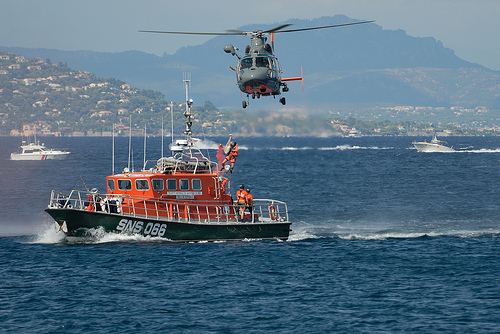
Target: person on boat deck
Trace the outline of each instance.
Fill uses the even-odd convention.
[[[240,216],[240,217],[243,221],[244,214],[246,207],[247,203],[247,199],[246,199],[248,194],[246,190],[245,191],[244,186],[245,185],[241,184],[239,189],[236,194],[237,200],[237,204]]]
[[[247,188],[246,190],[247,194],[246,199],[246,207],[249,211],[250,212],[250,216],[252,216],[253,210],[253,197],[250,193],[250,188]]]
[[[233,170],[235,163],[236,158],[238,155],[238,146],[236,142],[231,142],[232,143],[230,145],[231,149],[229,153],[225,158],[222,163],[222,167],[221,170],[225,169],[224,168],[224,164],[228,161],[232,162],[231,163],[231,171]],[[224,145],[223,148],[225,148]]]

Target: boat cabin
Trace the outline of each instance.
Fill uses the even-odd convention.
[[[145,198],[184,201],[226,201],[230,200],[230,195],[226,194],[225,186],[227,179],[212,173],[195,174],[189,173],[163,174],[165,173],[142,171],[144,172],[125,173],[113,175],[107,177],[107,186],[108,194],[119,196],[135,196]]]

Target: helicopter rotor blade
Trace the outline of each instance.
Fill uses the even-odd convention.
[[[250,36],[256,34],[270,34],[275,33],[294,32],[312,30],[345,26],[360,24],[375,22],[374,20],[369,21],[364,21],[348,23],[316,27],[282,30],[281,29],[285,28],[293,24],[284,24],[268,30],[264,31],[257,30],[253,32],[249,32],[233,29],[235,30],[228,30],[225,32],[193,32],[171,31],[144,30],[139,30],[139,32],[152,33],[172,34],[191,35],[199,35],[222,36],[237,35]]]
[[[236,29],[229,29],[225,31],[228,33],[238,35],[244,35],[248,33],[248,32]]]
[[[193,35],[211,35],[215,36],[220,35],[240,35],[243,33],[237,33],[236,31],[232,32],[229,31],[224,33],[223,32],[219,33],[205,32],[189,32],[169,31],[161,31],[143,30],[139,30],[139,32],[152,33],[174,34]]]
[[[364,21],[348,23],[331,25],[317,27],[305,28],[293,29],[285,30],[275,31],[275,33],[294,32],[311,30],[315,30],[329,28],[345,26],[361,24],[368,23],[376,22],[373,20],[369,21]]]
[[[293,24],[284,24],[282,25],[281,25],[272,29],[267,30],[262,33],[272,33],[277,32],[277,31],[292,25]]]

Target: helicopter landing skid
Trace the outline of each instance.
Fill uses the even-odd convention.
[[[242,101],[242,107],[245,109],[249,104],[250,95],[248,93],[247,95],[247,99],[246,101]],[[279,100],[279,101],[282,105],[286,105],[286,101],[285,97],[281,97]],[[252,94],[252,99],[255,99],[255,97],[260,98],[260,94]],[[273,94],[274,98],[279,94]]]

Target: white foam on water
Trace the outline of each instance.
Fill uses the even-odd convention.
[[[310,147],[285,147],[281,148],[281,150],[285,151],[289,150],[287,151],[305,150],[309,150],[313,148]]]
[[[500,148],[496,148],[498,149],[478,149],[464,150],[460,150],[454,152],[474,153],[500,153]]]
[[[288,240],[291,241],[299,241],[311,239],[339,238],[345,240],[378,240],[401,239],[413,239],[425,237],[457,237],[461,238],[500,237],[500,222],[492,222],[481,227],[476,224],[478,222],[454,222],[446,221],[429,224],[418,222],[362,222],[354,223],[347,221],[334,221],[311,223],[300,221],[291,225],[292,231]],[[478,229],[470,229],[471,224],[476,225]]]
[[[291,225],[293,226],[291,226],[292,231],[289,236],[288,241],[298,241],[312,239],[317,239],[325,237],[320,235],[315,233],[315,230],[318,230],[318,227],[304,222],[299,222]]]
[[[367,147],[354,145],[354,146],[348,145],[350,144],[346,144],[344,145],[340,145],[333,147],[321,147],[317,149],[322,150],[337,150],[341,151],[348,150],[385,150],[394,149],[391,147],[381,147],[373,146]]]
[[[37,244],[57,244],[65,240],[65,234],[61,231],[58,232],[55,224],[45,224],[41,226],[35,237],[30,243]]]

